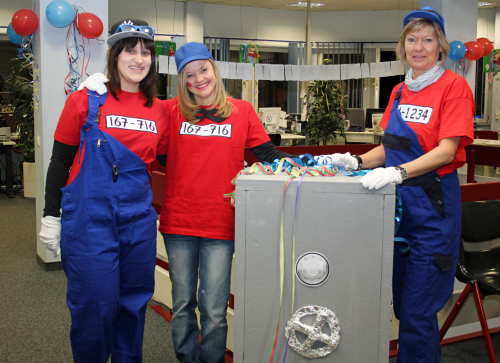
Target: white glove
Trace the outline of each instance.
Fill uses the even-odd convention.
[[[358,166],[358,162],[356,158],[355,158],[348,152],[344,154],[337,153],[329,155],[325,155],[315,156],[314,158],[318,163],[326,165],[331,164],[342,164],[346,170],[357,170]]]
[[[86,87],[88,90],[95,91],[100,95],[107,93],[107,86],[104,84],[110,80],[102,73],[94,73],[85,80],[84,82],[79,85],[78,90],[81,90]]]
[[[42,226],[39,234],[41,242],[45,244],[46,248],[50,250],[54,253],[54,259],[60,254],[61,225],[61,217],[46,216],[41,219]]]
[[[389,183],[402,184],[402,177],[400,172],[394,167],[389,167],[387,168],[377,168],[369,172],[359,180],[362,185],[370,190],[374,188],[379,189]]]

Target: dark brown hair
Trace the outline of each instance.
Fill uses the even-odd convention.
[[[107,61],[108,79],[109,77],[108,90],[115,99],[118,99],[117,92],[121,91],[120,80],[118,69],[118,55],[125,49],[133,49],[139,41],[151,54],[151,64],[148,75],[140,82],[139,87],[147,101],[144,105],[146,107],[152,107],[154,99],[156,96],[156,55],[154,41],[136,37],[132,37],[119,40],[109,49]]]

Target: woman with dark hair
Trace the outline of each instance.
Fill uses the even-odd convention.
[[[154,275],[156,252],[156,233],[157,214],[151,205],[152,197],[149,180],[149,164],[160,154],[166,154],[169,134],[168,117],[165,108],[155,96],[156,66],[155,62],[154,29],[142,20],[126,19],[113,25],[108,43],[110,47],[107,63],[109,97],[105,89],[100,91],[101,95],[85,88],[70,95],[61,114],[54,137],[53,153],[47,174],[45,206],[40,239],[56,256],[61,252],[62,264],[68,280],[67,301],[72,320],[70,335],[74,362],[107,362],[110,354],[114,362],[142,362],[142,345],[146,306],[154,291]]]
[[[456,169],[464,165],[466,159],[464,147],[473,142],[473,122],[474,102],[471,88],[463,77],[443,68],[449,49],[443,17],[431,7],[425,7],[408,14],[404,19],[404,27],[397,48],[399,58],[410,66],[404,82],[394,88],[380,125],[385,130],[382,145],[362,155],[338,154],[319,157],[318,161],[342,163],[348,169],[375,168],[359,180],[368,189],[378,189],[389,183],[394,183],[401,203],[402,217],[394,243],[393,284],[394,313],[399,322],[398,363],[441,363],[440,337],[437,314],[443,307],[453,292],[461,229],[461,202],[459,181]]]

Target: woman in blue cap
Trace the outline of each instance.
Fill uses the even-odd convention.
[[[146,306],[154,291],[154,274],[156,255],[156,233],[157,214],[151,205],[152,195],[150,184],[149,164],[155,160],[157,153],[165,154],[168,146],[168,116],[163,105],[155,96],[156,67],[155,63],[154,30],[146,22],[134,19],[127,19],[114,24],[110,31],[114,34],[107,40],[109,47],[107,66],[109,82],[107,89],[102,83],[98,93],[85,89],[72,93],[67,100],[55,131],[53,152],[47,175],[45,203],[40,239],[56,256],[61,252],[62,264],[67,277],[67,301],[72,321],[70,336],[74,362],[106,363],[110,355],[113,362],[141,362]]]
[[[229,97],[226,93],[221,77],[212,56],[204,44],[193,42],[180,46],[175,55],[178,75],[177,89],[179,97],[164,102],[170,117],[170,142],[167,157],[165,194],[160,217],[160,227],[168,256],[173,300],[172,337],[177,358],[183,363],[198,362],[224,363],[227,334],[226,312],[230,293],[230,282],[231,266],[234,249],[234,209],[224,195],[233,191],[231,181],[244,166],[244,150],[247,146],[260,160],[269,162],[286,157],[298,157],[275,150],[259,118],[250,103]],[[195,311],[197,306],[200,312],[201,339],[198,345],[199,330]]]
[[[442,16],[429,6],[407,14],[404,20],[404,28],[397,47],[397,53],[400,59],[411,67],[406,76],[405,81],[394,88],[380,125],[385,129],[382,145],[363,155],[335,154],[317,159],[321,161],[338,162],[353,170],[364,168],[376,168],[359,180],[368,189],[379,188],[391,182],[397,184],[396,189],[402,203],[402,219],[395,241],[393,272],[393,294],[395,315],[399,321],[399,340],[398,363],[441,362],[440,337],[436,313],[441,310],[453,292],[461,226],[461,202],[459,182],[456,169],[465,164],[465,147],[473,142],[473,122],[474,102],[472,92],[464,78],[442,67],[449,50]]]

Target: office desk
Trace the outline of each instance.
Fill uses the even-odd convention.
[[[298,140],[302,140],[306,138],[306,137],[302,135],[292,134],[281,134],[281,142],[280,146],[291,146],[293,142],[293,145],[296,145],[297,141]]]
[[[372,132],[374,131],[367,131],[369,130],[361,132],[347,131],[345,131],[345,132],[347,140],[347,143],[363,143],[370,144],[379,143],[380,139],[383,134],[377,133]]]
[[[6,159],[5,168],[5,176],[6,194],[11,198],[15,197],[13,190],[13,177],[12,173],[13,169],[12,158],[12,146],[16,145],[16,143],[12,141],[0,141],[0,153],[6,154],[5,161]]]
[[[480,145],[491,146],[500,147],[500,140],[496,140],[480,139],[474,139],[473,143],[471,144],[476,145]]]

